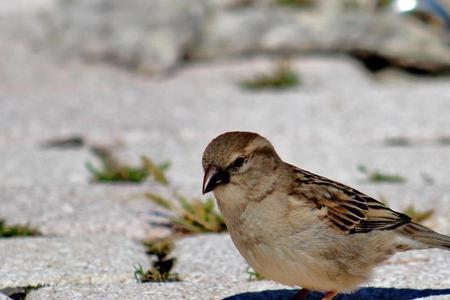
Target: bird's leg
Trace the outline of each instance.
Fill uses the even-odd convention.
[[[302,289],[297,293],[293,299],[294,300],[306,300],[306,298],[308,294],[310,291],[307,289],[304,288]]]
[[[338,293],[334,291],[330,291],[326,293],[322,299],[323,300],[332,300],[337,294]]]

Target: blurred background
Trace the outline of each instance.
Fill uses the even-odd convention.
[[[450,0],[421,0],[181,0],[2,0],[0,9],[0,218],[12,223],[34,225],[45,235],[68,236],[110,234],[142,239],[170,234],[167,228],[154,227],[155,220],[164,220],[158,205],[142,196],[149,191],[170,198],[174,190],[188,198],[200,197],[202,176],[201,159],[204,148],[217,135],[230,130],[253,130],[271,140],[284,160],[308,170],[353,186],[388,203],[395,209],[428,212],[425,224],[446,234],[450,230]]]

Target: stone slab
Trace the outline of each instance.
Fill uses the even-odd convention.
[[[64,151],[25,149],[21,147],[3,147],[0,151],[0,163],[2,166],[0,173],[0,181],[5,185],[16,185],[47,184],[51,183],[55,185],[62,184],[82,184],[89,181],[89,173],[85,166],[86,162],[93,161],[92,156],[86,151],[66,150]]]
[[[67,237],[53,237],[0,239],[0,291],[8,288],[45,285],[90,284],[134,282],[134,268],[137,264],[148,265],[148,259],[142,246],[126,237],[97,236],[95,237],[79,237],[75,238]]]
[[[120,284],[91,285],[56,287],[43,288],[31,293],[27,299],[138,299],[218,299],[239,300],[288,299],[294,295],[295,291],[287,287],[268,281],[249,282],[246,270],[247,265],[234,247],[228,235],[224,234],[194,236],[178,240],[174,255],[179,259],[175,270],[185,281],[178,283]],[[450,266],[449,253],[437,250],[428,250],[424,251],[412,251],[396,255],[376,270],[374,279],[354,294],[341,296],[338,300],[354,300],[363,298],[368,300],[383,299],[437,299],[442,300],[450,298]],[[307,299],[312,300],[320,299],[320,294],[316,293]]]
[[[218,300],[222,299],[231,300],[289,300],[296,294],[297,290],[286,287],[267,281],[260,282],[247,282],[236,284],[230,284],[217,282],[209,284],[171,283],[156,284],[152,283],[148,284],[144,284],[81,286],[70,286],[50,288],[45,288],[32,292],[27,296],[27,300],[41,300],[45,299],[60,300],[78,300],[85,299],[89,300],[106,299],[110,300],[127,299],[133,300],[137,299],[160,300],[179,299],[192,300],[205,299]],[[370,300],[390,300],[394,299],[399,300],[413,299],[436,300],[449,300],[450,289],[403,289],[376,287],[364,288],[351,295],[341,295],[336,300],[357,300],[361,299]],[[320,300],[321,293],[312,293],[307,300]]]
[[[244,91],[238,87],[239,80],[269,70],[272,62],[266,58],[242,62],[225,62],[207,66],[199,64],[182,71],[161,83],[161,79],[144,79],[104,67],[89,67],[73,64],[65,68],[47,62],[43,76],[41,57],[19,52],[18,58],[5,59],[0,69],[0,98],[4,99],[0,113],[0,145],[13,147],[3,153],[6,169],[0,178],[13,183],[31,180],[34,169],[38,171],[37,161],[57,164],[78,181],[83,173],[86,156],[72,152],[60,155],[54,153],[22,154],[21,147],[70,132],[92,137],[114,136],[122,139],[136,155],[146,154],[157,160],[170,160],[172,164],[169,175],[177,185],[191,193],[199,194],[202,175],[200,160],[203,150],[212,138],[227,130],[255,130],[271,139],[283,159],[312,171],[349,183],[360,177],[356,167],[361,164],[387,172],[402,174],[410,183],[423,184],[422,174],[426,173],[432,176],[437,184],[448,185],[449,169],[443,167],[450,158],[449,146],[438,143],[439,138],[449,134],[444,128],[450,128],[450,120],[444,112],[449,110],[449,79],[422,80],[412,79],[400,84],[381,83],[373,80],[353,62],[345,58],[315,57],[300,58],[292,63],[301,74],[303,83],[299,88],[280,93],[271,91],[256,93]],[[383,144],[384,139],[395,136],[431,140],[427,143],[405,147],[390,147]],[[70,157],[78,164],[73,168],[69,163]],[[25,65],[24,70],[17,71],[16,65]],[[49,177],[58,179],[52,170]],[[30,59],[39,63],[28,65]],[[9,162],[14,152],[15,162]],[[6,49],[5,57],[12,57]],[[24,91],[24,76],[27,87]],[[39,83],[33,81],[37,76]]]
[[[167,227],[159,226],[161,222],[165,223],[166,219],[160,214],[161,210],[143,196],[146,191],[158,192],[160,188],[148,183],[143,185],[121,184],[92,184],[70,185],[13,185],[1,186],[2,193],[0,199],[2,206],[0,213],[0,217],[12,224],[29,224],[37,228],[45,235],[60,236],[99,235],[116,235],[125,236],[137,239],[147,239],[165,236],[171,232]]]
[[[176,270],[182,276],[186,276],[187,280],[195,282],[209,282],[214,278],[228,282],[243,282],[249,277],[246,271],[247,265],[237,251],[228,235],[205,235],[190,237],[178,241],[175,252],[179,258]],[[450,285],[450,253],[439,250],[424,250],[420,251],[411,251],[394,255],[387,263],[377,268],[373,281],[368,286],[379,286],[413,288],[421,288],[426,289],[427,287],[446,288]]]

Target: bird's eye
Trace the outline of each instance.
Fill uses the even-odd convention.
[[[241,167],[242,167],[243,163],[244,165],[245,159],[242,157],[237,158],[233,163],[232,166],[233,169],[237,169]]]

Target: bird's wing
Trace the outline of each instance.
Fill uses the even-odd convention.
[[[411,219],[406,215],[392,210],[380,202],[350,187],[303,170],[295,167],[292,167],[295,175],[294,191],[301,199],[305,199],[311,207],[325,212],[322,216],[328,223],[333,228],[344,234],[362,233],[369,232],[373,230],[392,230],[406,223],[409,223]]]

